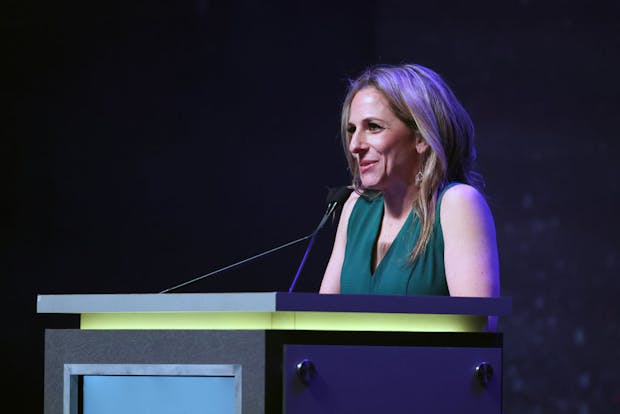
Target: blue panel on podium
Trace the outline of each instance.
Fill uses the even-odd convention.
[[[429,414],[462,413],[497,414],[501,405],[502,376],[501,371],[501,348],[376,346],[290,345],[285,345],[285,411],[297,414],[324,413],[344,414],[365,412],[380,413],[422,413]],[[476,376],[476,369],[482,362],[496,371],[486,384],[482,385]],[[296,373],[300,361],[312,361],[313,375],[301,379]]]
[[[233,414],[235,410],[234,377],[124,376],[83,376],[83,414],[163,414],[182,413],[193,414]]]

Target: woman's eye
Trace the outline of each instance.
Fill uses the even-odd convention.
[[[383,129],[381,126],[373,122],[369,122],[371,123],[368,123],[368,129],[371,131],[375,131]]]
[[[349,125],[347,128],[347,133],[351,135],[355,132],[356,129],[354,125]]]

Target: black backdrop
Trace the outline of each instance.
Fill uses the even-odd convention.
[[[43,328],[76,324],[75,319],[35,315],[35,294],[154,292],[310,232],[321,216],[326,186],[349,182],[338,136],[339,107],[348,79],[372,63],[416,62],[434,68],[449,81],[476,123],[480,170],[486,175],[489,200],[495,215],[501,259],[502,295],[514,297],[514,315],[500,322],[505,335],[505,408],[507,413],[603,413],[620,411],[618,295],[618,189],[616,125],[620,84],[617,79],[619,35],[616,23],[619,9],[615,2],[592,4],[586,1],[435,2],[359,1],[326,2],[182,1],[133,1],[119,2],[5,2],[0,20],[2,31],[2,153],[4,167],[2,245],[4,328],[2,390],[26,412],[39,412],[42,406]],[[286,290],[303,252],[302,245],[183,290],[201,292]],[[329,254],[335,225],[321,235],[297,289],[316,292]]]

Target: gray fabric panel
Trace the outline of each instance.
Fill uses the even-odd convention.
[[[45,341],[45,414],[61,414],[63,395],[63,371],[65,363],[82,364],[138,364],[142,363],[155,364],[240,364],[242,368],[242,398],[243,412],[260,413],[264,411],[265,332],[261,331],[225,331],[165,330],[152,331],[129,330],[46,330]]]

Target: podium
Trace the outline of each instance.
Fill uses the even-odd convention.
[[[95,413],[109,403],[116,414],[126,406],[131,413],[131,399],[143,395],[163,412],[302,413],[438,413],[457,412],[502,413],[502,334],[485,331],[488,316],[503,316],[511,313],[511,298],[476,298],[429,296],[320,295],[315,293],[258,293],[67,295],[38,295],[37,313],[80,314],[80,329],[48,329],[45,333],[45,414]],[[164,405],[170,403],[179,410],[165,411]],[[128,394],[122,398],[113,392]]]

